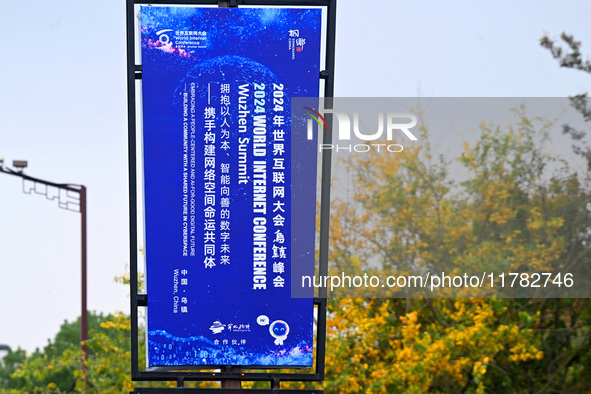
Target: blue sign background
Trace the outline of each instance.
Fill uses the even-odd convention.
[[[321,11],[316,9],[141,7],[144,170],[145,198],[148,359],[149,366],[219,365],[270,366],[312,366],[313,308],[312,299],[291,299],[291,264],[302,264],[309,275],[314,273],[314,238],[316,161],[315,142],[292,144],[290,110],[290,97],[318,97]]]

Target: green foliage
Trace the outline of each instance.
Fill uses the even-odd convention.
[[[63,353],[66,349],[73,347],[80,347],[80,318],[77,318],[76,321],[71,322],[65,321],[61,326],[53,341],[49,341],[48,345],[44,348],[43,353],[53,357]],[[87,320],[89,332],[95,332],[100,329],[101,324],[109,320],[110,316],[105,316],[102,314],[97,314],[93,312],[89,312],[88,315]]]
[[[120,313],[105,315],[89,313],[89,322],[88,357],[85,361],[79,342],[79,319],[75,322],[65,322],[56,336],[42,351],[37,351],[27,357],[24,351],[20,350],[6,356],[0,369],[0,392],[13,393],[27,392],[44,393],[93,393],[130,392],[135,385],[146,387],[174,387],[175,382],[157,382],[153,383],[141,382],[131,383],[131,326],[129,316]],[[144,330],[139,326],[138,339],[139,365],[145,365],[145,347]],[[207,386],[215,387],[216,383],[212,383]]]
[[[20,350],[12,354],[8,354],[4,359],[4,364],[6,371],[6,378],[0,382],[0,387],[15,389],[26,389],[36,387],[51,387],[52,389],[66,392],[74,388],[77,380],[77,371],[81,365],[78,359],[80,352],[80,318],[73,322],[64,321],[54,340],[48,342],[42,351],[38,349],[34,353],[27,357],[24,351]],[[102,323],[108,321],[111,317],[100,314],[88,313],[88,320],[89,332],[94,334],[99,331]]]
[[[12,376],[18,367],[23,363],[26,358],[26,352],[20,348],[14,351],[10,350],[3,358],[0,363],[0,388],[11,389],[16,389],[23,386],[25,382],[21,379],[13,379]]]
[[[581,42],[575,40],[574,36],[564,33],[561,34],[561,41],[566,44],[566,48],[556,42],[545,35],[540,40],[541,46],[549,50],[552,55],[559,63],[561,67],[577,70],[591,75],[591,60],[585,60],[581,52]],[[591,172],[591,147],[587,138],[589,131],[580,130],[576,129],[566,123],[563,127],[563,133],[570,136],[575,144],[573,146],[573,152],[582,157],[587,161],[588,171]],[[591,122],[591,105],[587,92],[569,97],[573,108],[581,115],[585,122]]]
[[[83,376],[81,372],[84,364],[82,360],[82,353],[80,347],[80,317],[75,321],[71,322],[65,321],[54,339],[49,341],[42,351],[39,349],[28,357],[21,351],[19,359],[13,365],[10,376],[0,387],[23,390],[47,390],[53,392],[69,392],[75,389]],[[105,329],[101,326],[115,319],[113,315],[106,316],[90,312],[88,316],[89,336],[89,359],[94,359],[101,350],[92,345],[104,334]],[[9,355],[4,358],[4,364],[6,361]]]
[[[585,262],[591,260],[591,211],[591,192],[567,166],[544,152],[545,124],[528,119],[518,107],[516,124],[503,128],[481,124],[481,137],[472,147],[466,143],[464,153],[457,159],[467,173],[460,182],[449,176],[449,162],[434,158],[425,134],[420,147],[405,150],[403,155],[360,155],[351,164],[353,201],[335,201],[330,262],[332,272],[405,274],[417,269],[469,272],[488,270],[530,272],[561,270],[578,271],[577,280],[589,280]],[[515,392],[591,391],[591,382],[582,377],[590,375],[591,339],[590,301],[586,299],[399,299],[332,299],[328,330],[326,391],[330,393]]]

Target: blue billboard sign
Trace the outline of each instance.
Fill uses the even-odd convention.
[[[293,133],[290,105],[293,97],[318,97],[321,18],[321,9],[259,8],[211,8],[150,6],[141,8],[141,32],[146,274],[148,300],[147,317],[147,349],[149,366],[218,366],[222,365],[311,367],[313,359],[313,307],[312,298],[291,298],[292,265],[298,265],[298,272],[314,273],[314,252],[316,165],[316,143]]]

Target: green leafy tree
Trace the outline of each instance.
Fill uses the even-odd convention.
[[[28,356],[21,350],[9,353],[0,364],[0,392],[15,393],[27,392],[36,393],[93,393],[130,392],[135,386],[150,387],[175,386],[176,382],[131,382],[131,324],[130,317],[122,313],[104,315],[90,312],[88,317],[89,327],[89,338],[86,344],[88,349],[88,356],[86,360],[82,353],[79,336],[80,318],[73,322],[64,322],[56,336],[43,350],[39,350]],[[145,332],[142,325],[138,329],[138,342],[139,366],[145,365]],[[116,279],[121,284],[129,284],[128,274]],[[200,385],[206,387],[219,387],[219,384],[209,382]],[[186,387],[196,386],[196,383],[188,383]]]
[[[19,357],[11,365],[10,374],[0,387],[24,390],[36,388],[40,389],[45,388],[58,392],[67,392],[75,389],[81,376],[80,372],[82,368],[80,342],[80,317],[76,321],[71,322],[65,321],[54,339],[49,341],[42,351],[38,349],[27,358],[24,352],[19,353]],[[96,356],[96,348],[93,344],[101,334],[103,330],[102,326],[112,321],[114,317],[111,315],[107,316],[90,312],[88,316],[89,336],[89,358]],[[10,354],[3,359],[6,366]]]
[[[591,60],[585,60],[581,52],[581,42],[575,40],[574,36],[562,32],[560,39],[565,46],[559,44],[545,35],[540,40],[541,46],[549,50],[552,55],[559,63],[560,67],[572,69],[591,74]],[[587,162],[589,171],[591,172],[591,148],[585,139],[587,132],[582,130],[578,130],[568,125],[563,125],[563,132],[571,137],[575,143],[573,146],[573,151],[584,158]],[[589,101],[588,93],[584,92],[570,97],[571,104],[581,115],[586,122],[591,122],[591,104]]]
[[[547,154],[540,143],[545,138],[544,125],[531,121],[518,108],[516,125],[505,128],[481,125],[481,138],[473,145],[466,144],[464,152],[457,160],[466,170],[466,178],[460,182],[450,178],[449,161],[434,156],[425,137],[420,147],[405,150],[402,155],[360,155],[350,165],[353,201],[335,201],[332,232],[331,269],[333,273],[348,272],[353,274],[385,272],[403,274],[416,267],[439,271],[455,267],[459,272],[485,267],[514,272],[569,270],[580,269],[590,277],[584,267],[591,256],[589,227],[591,196],[588,188],[567,165]],[[591,384],[585,376],[591,374],[591,337],[590,302],[586,299],[423,299],[419,298],[369,299],[331,299],[327,352],[327,392],[373,393],[422,392],[518,392],[590,391]],[[546,172],[551,162],[557,170],[552,174]]]
[[[58,358],[64,354],[76,352],[80,347],[80,317],[76,320],[72,322],[64,321],[54,339],[49,341],[47,345],[41,350],[37,349],[34,353],[27,357],[25,352],[21,350],[6,355],[3,360],[4,371],[3,378],[0,382],[0,387],[25,389],[29,387],[44,387],[49,385],[63,391],[68,391],[76,386],[76,364],[61,364],[56,368],[50,364],[45,365],[45,363]],[[110,317],[90,312],[88,316],[89,332],[96,332],[102,323],[107,321]],[[19,371],[23,365],[36,365],[44,372],[36,374],[34,379],[31,375],[22,375]]]
[[[9,389],[15,389],[23,386],[24,382],[20,379],[13,379],[12,375],[16,370],[24,361],[26,358],[26,352],[20,348],[14,351],[10,349],[0,362],[0,388]]]

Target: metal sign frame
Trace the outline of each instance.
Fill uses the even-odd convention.
[[[129,215],[130,227],[130,277],[131,321],[131,377],[133,381],[176,381],[179,388],[184,392],[202,392],[209,391],[231,393],[246,391],[238,388],[206,389],[194,389],[184,388],[184,381],[216,381],[229,382],[252,381],[267,381],[271,383],[271,389],[251,389],[247,391],[253,393],[275,392],[279,389],[281,381],[319,382],[324,380],[327,300],[327,288],[320,288],[318,296],[314,298],[314,304],[317,309],[316,342],[316,360],[314,373],[279,373],[243,372],[239,366],[227,366],[204,372],[209,369],[199,367],[200,371],[148,371],[139,369],[138,350],[138,316],[139,308],[147,307],[148,294],[138,294],[138,244],[137,240],[138,214],[136,136],[137,130],[136,115],[137,95],[141,90],[142,66],[135,63],[135,52],[137,39],[135,28],[135,5],[182,5],[236,7],[240,5],[249,6],[258,6],[301,7],[308,6],[323,7],[326,11],[325,69],[319,72],[319,82],[324,79],[324,97],[334,97],[334,71],[336,20],[336,0],[167,0],[126,0],[127,64],[128,122]],[[330,204],[331,150],[324,150],[322,154],[320,212],[319,265],[318,276],[328,276],[328,253]],[[135,393],[162,393],[174,391],[179,389],[136,388]],[[323,144],[329,144],[333,141],[330,128],[323,133]],[[322,393],[322,390],[281,390],[287,393]]]

